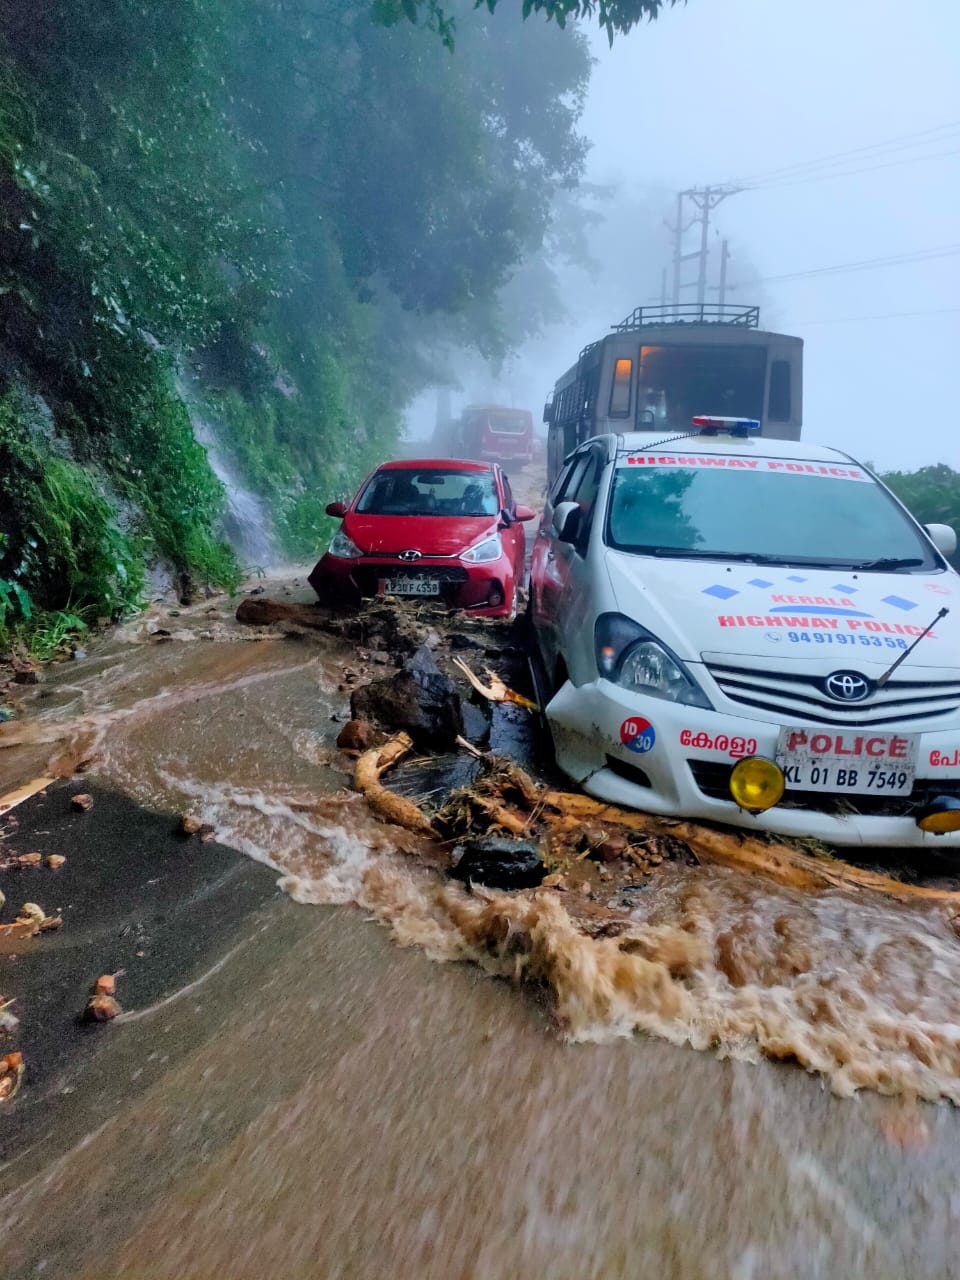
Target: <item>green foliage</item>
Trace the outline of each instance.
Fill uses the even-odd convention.
[[[591,20],[595,17],[612,44],[615,33],[625,34],[642,21],[656,19],[663,8],[675,5],[682,0],[522,0],[522,16],[525,20],[534,12],[564,28],[568,20],[580,19]],[[428,29],[437,33],[448,48],[453,49],[457,27],[456,18],[436,0],[373,0],[372,11],[375,21],[388,27],[405,20],[415,24],[422,22]],[[498,0],[476,0],[476,9],[486,8],[492,14],[497,8]]]
[[[41,662],[47,662],[59,657],[67,656],[71,649],[88,631],[88,624],[78,615],[65,611],[43,611],[28,620],[22,621],[5,633],[0,622],[0,643],[5,648],[15,649]]]
[[[0,576],[13,585],[23,616],[29,616],[21,592],[32,597],[41,608],[54,609],[68,601],[76,612],[113,616],[137,605],[143,580],[141,553],[136,538],[122,532],[116,524],[114,509],[96,489],[90,472],[72,462],[52,454],[30,433],[28,415],[14,394],[0,398],[0,510],[4,510],[4,540],[0,550]]]
[[[880,477],[908,508],[920,523],[944,523],[960,529],[960,474],[943,463],[923,467],[914,472],[884,472]]]
[[[537,30],[455,0],[445,13],[430,3],[431,25],[449,41],[454,16],[466,16],[454,56],[412,26],[423,6],[379,0],[374,23],[367,0],[55,0],[36,7],[0,0],[0,533],[1,625],[24,623],[30,597],[42,614],[85,619],[135,607],[146,563],[164,561],[183,579],[233,588],[241,569],[216,532],[226,497],[194,435],[177,368],[191,368],[191,399],[222,428],[223,443],[252,487],[268,499],[285,553],[312,558],[331,534],[325,503],[350,493],[364,472],[393,450],[405,406],[431,376],[427,353],[452,338],[497,354],[548,308],[516,288],[508,309],[501,303],[502,288],[548,236],[555,196],[577,184],[586,148],[576,131],[590,65],[583,35]],[[42,397],[48,416],[35,422],[18,387]]]
[[[880,477],[904,504],[921,524],[939,523],[949,525],[960,533],[960,474],[945,464],[941,463],[923,467],[914,472],[892,472],[880,473]],[[960,556],[956,555],[951,558],[955,568],[960,561]]]

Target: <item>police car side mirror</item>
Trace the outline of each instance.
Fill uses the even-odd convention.
[[[553,530],[559,541],[569,543],[575,542],[580,522],[580,509],[577,503],[568,501],[557,505],[553,512],[552,519]]]
[[[936,548],[945,557],[951,557],[957,550],[957,534],[953,528],[945,524],[933,523],[924,526],[926,532]]]

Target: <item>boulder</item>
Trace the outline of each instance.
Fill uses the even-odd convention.
[[[464,732],[461,700],[453,681],[440,671],[429,649],[421,646],[396,675],[388,676],[356,689],[351,694],[351,717],[355,720],[373,720],[389,729],[407,731],[418,749],[442,750],[455,745],[456,738]]]
[[[365,720],[350,720],[343,726],[336,740],[336,747],[347,750],[364,751],[375,745],[380,736],[373,724]]]
[[[453,863],[450,874],[457,879],[476,882],[490,887],[508,890],[534,887],[541,884],[547,871],[536,844],[526,841],[497,837],[488,837],[467,842],[453,850]]]
[[[247,597],[240,604],[236,613],[237,621],[252,625],[265,625],[288,624],[307,627],[324,628],[329,623],[329,613],[318,605],[283,602],[266,598]]]

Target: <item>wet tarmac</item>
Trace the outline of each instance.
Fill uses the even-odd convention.
[[[275,901],[248,928],[184,996],[107,1030],[110,1039],[59,1109],[55,1133],[38,1120],[33,1142],[2,1170],[0,1213],[5,1275],[92,1277],[307,1277],[496,1280],[517,1275],[573,1280],[716,1279],[949,1277],[956,1274],[956,1117],[952,1110],[910,1107],[869,1096],[854,1105],[831,1097],[816,1081],[789,1067],[724,1063],[659,1042],[570,1046],[555,1038],[545,1008],[463,967],[435,967],[417,950],[400,950],[351,908],[309,909]]]
[[[64,928],[0,959],[0,992],[15,997],[27,1074],[18,1097],[0,1106],[0,1236],[5,1277],[394,1277],[413,1280],[644,1280],[953,1277],[960,1238],[956,1110],[912,1100],[918,1082],[947,1095],[960,1075],[960,944],[943,916],[826,894],[813,899],[729,872],[676,866],[637,896],[634,949],[576,936],[556,894],[523,923],[532,933],[504,963],[489,945],[488,926],[526,908],[517,896],[487,903],[445,883],[407,840],[373,821],[349,786],[351,764],[334,748],[352,684],[372,662],[333,638],[236,627],[230,601],[150,615],[100,645],[86,664],[63,664],[25,702],[25,716],[0,732],[3,789],[45,768],[86,771],[20,806],[0,848],[65,853],[66,866],[2,872],[6,920],[21,898],[63,910]],[[115,969],[122,1016],[94,1029],[76,1022],[92,981]],[[436,764],[412,763],[401,788],[425,801],[445,784]],[[854,1098],[835,1097],[828,1084],[849,1069],[887,1072]],[[216,842],[176,835],[177,817],[187,808],[216,829]],[[521,973],[528,944],[546,976],[522,983],[487,975]],[[79,788],[95,795],[89,813],[74,813],[68,797]],[[805,1054],[824,1056],[816,1074],[799,1068]],[[499,727],[528,734],[511,710]],[[270,588],[305,599],[294,580]]]

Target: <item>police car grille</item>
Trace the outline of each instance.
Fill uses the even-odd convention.
[[[862,702],[844,704],[829,697],[822,689],[822,676],[708,663],[707,668],[719,688],[728,699],[743,706],[765,712],[778,719],[840,726],[865,727],[933,720],[955,713],[960,705],[960,680],[913,681],[893,679]]]

